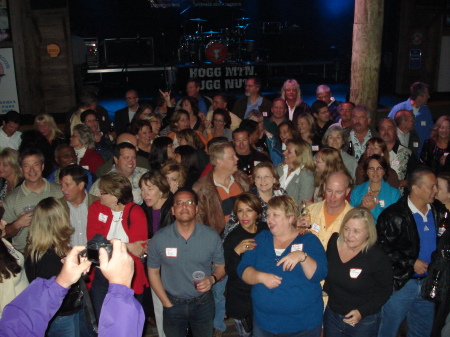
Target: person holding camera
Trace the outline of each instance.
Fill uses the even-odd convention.
[[[89,269],[91,262],[78,256],[85,250],[85,246],[75,246],[68,254],[65,259],[64,264],[58,276],[50,279],[37,278],[18,296],[5,308],[0,324],[0,337],[15,336],[44,336],[50,319],[60,307],[70,287],[80,279],[81,275]],[[110,260],[104,247],[99,249],[100,268],[103,274],[110,284],[102,309],[102,315],[100,319],[98,333],[99,337],[113,336],[120,337],[141,337],[143,329],[145,317],[141,306],[134,297],[134,293],[130,288],[134,267],[133,261],[127,251],[126,245],[119,240],[112,240],[112,256]]]
[[[141,207],[133,202],[132,186],[129,180],[122,174],[115,172],[110,172],[100,178],[98,186],[100,199],[92,204],[89,209],[88,214],[87,237],[89,241],[98,233],[108,240],[115,239],[119,239],[124,242],[129,252],[135,263],[135,273],[131,287],[134,291],[135,295],[139,302],[142,302],[144,288],[149,286],[144,267],[141,258],[145,253],[147,248],[148,228],[145,214]],[[99,317],[103,301],[106,295],[108,288],[108,281],[103,275],[100,269],[96,268],[91,290],[91,297],[97,318]]]
[[[29,229],[28,242],[25,254],[25,270],[30,283],[37,278],[49,279],[59,274],[63,266],[61,260],[70,252],[70,237],[74,230],[71,228],[69,218],[60,201],[53,197],[49,197],[40,201],[35,208]],[[89,335],[86,329],[85,319],[86,320],[83,308],[83,294],[77,281],[73,283],[64,299],[59,309],[49,323],[46,333],[47,337],[68,336],[76,337]]]

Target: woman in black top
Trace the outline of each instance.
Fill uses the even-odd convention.
[[[234,318],[239,337],[244,337],[251,336],[252,313],[251,286],[240,279],[237,273],[237,267],[241,261],[242,255],[248,250],[252,250],[257,246],[254,237],[263,230],[268,228],[266,223],[260,221],[263,210],[259,199],[254,193],[246,192],[236,198],[234,204],[233,211],[239,221],[239,225],[232,230],[227,236],[224,242],[225,267],[228,278],[226,286],[226,311],[229,316]]]
[[[48,197],[40,201],[35,208],[29,229],[28,243],[25,255],[26,259],[25,264],[25,270],[30,283],[37,277],[48,279],[59,274],[64,264],[60,261],[70,252],[70,237],[74,230],[70,225],[69,218],[60,201],[52,197]],[[50,322],[45,337],[60,337],[58,336],[76,337],[85,336],[85,323],[84,310],[82,310],[82,293],[77,282],[70,289],[64,299],[60,308]]]
[[[348,212],[344,218],[338,234],[334,233],[330,239],[327,247],[328,273],[323,290],[328,294],[329,298],[324,317],[324,337],[345,336],[377,337],[381,314],[381,308],[391,295],[393,287],[393,272],[389,259],[376,244],[377,236],[372,214],[366,208],[355,208]]]
[[[445,166],[447,157],[450,152],[450,116],[445,115],[440,117],[436,122],[432,130],[430,139],[425,140],[425,141],[420,154],[420,159],[421,163],[429,167],[437,174],[441,172],[445,172],[446,168]]]

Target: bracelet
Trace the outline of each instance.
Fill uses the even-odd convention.
[[[214,278],[214,282],[213,285],[217,283],[218,282],[217,278],[214,274],[210,275]]]
[[[308,256],[306,252],[304,252],[304,259],[298,262],[301,262],[299,263],[305,262]]]

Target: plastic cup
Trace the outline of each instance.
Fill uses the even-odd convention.
[[[195,288],[197,289],[197,285],[203,281],[205,277],[205,273],[202,271],[195,271],[192,275],[194,283]]]
[[[30,213],[34,211],[35,205],[28,205],[24,207],[23,210],[25,214]]]

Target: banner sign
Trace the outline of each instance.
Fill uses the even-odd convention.
[[[12,48],[0,48],[0,114],[4,114],[11,110],[19,111],[19,105],[17,92],[15,72],[14,65],[13,52]]]
[[[205,66],[183,66],[177,67],[177,83],[179,88],[185,88],[188,78],[198,78],[201,82],[201,90],[204,91],[224,92],[236,90],[243,92],[244,91],[247,78],[255,76],[261,79],[263,87],[267,80],[268,69],[266,65],[257,64],[249,65],[225,65],[215,66],[211,65]]]

